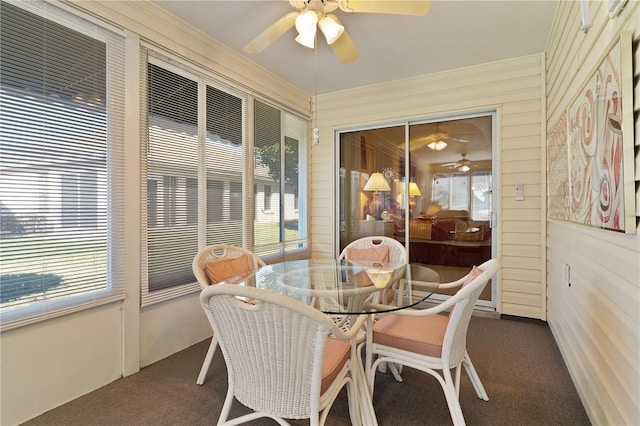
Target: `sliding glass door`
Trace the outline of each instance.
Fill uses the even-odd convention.
[[[405,136],[405,126],[390,127],[348,132],[340,134],[339,197],[340,250],[353,240],[370,235],[382,235],[392,237],[398,232],[402,232],[403,222],[401,204],[401,184],[404,180]]]
[[[473,265],[477,265],[492,257],[494,216],[493,165],[492,156],[494,115],[489,113],[446,120],[417,122],[393,126],[344,132],[339,134],[339,251],[355,239],[365,236],[382,235],[394,238],[404,243],[409,251],[410,262],[424,264],[439,272],[441,282],[452,281],[466,274]],[[478,304],[494,308],[491,283],[483,293]]]

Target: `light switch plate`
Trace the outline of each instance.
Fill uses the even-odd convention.
[[[524,200],[523,188],[523,184],[519,183],[515,185],[515,200],[518,201]]]

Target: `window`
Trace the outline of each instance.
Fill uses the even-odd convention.
[[[474,220],[485,221],[491,220],[492,201],[491,197],[492,193],[492,174],[489,172],[477,172],[472,175],[471,186],[471,191],[472,195],[471,200],[471,215]]]
[[[264,209],[255,216],[255,250],[261,257],[283,257],[289,252],[306,248],[306,212],[300,211],[297,199],[301,193],[306,193],[306,184],[299,176],[306,176],[305,169],[307,123],[266,103],[255,101],[255,179],[265,182],[262,196]]]
[[[305,246],[306,240],[299,243],[298,216],[288,206],[286,218],[280,214],[280,202],[298,192],[298,175],[304,152],[297,145],[306,143],[307,122],[299,118],[256,100],[256,110],[247,113],[248,95],[178,61],[149,49],[145,92],[147,140],[143,170],[143,187],[148,189],[143,203],[146,207],[146,250],[143,254],[147,265],[147,277],[143,278],[142,301],[144,305],[199,289],[191,270],[192,261],[199,248],[212,244],[225,243],[252,248],[259,254],[285,256],[288,252]],[[257,238],[264,235],[261,230],[254,233],[250,224],[262,221],[264,209],[254,207],[269,205],[271,209],[278,205],[278,212],[268,215],[276,219],[267,225],[270,234],[267,240]],[[286,247],[280,236],[285,222],[296,230],[282,234],[297,243]],[[255,138],[246,134],[247,121],[255,114],[256,120]],[[255,139],[255,163],[250,155],[254,150],[248,141]],[[287,182],[283,189],[279,177],[283,172]],[[287,162],[281,162],[280,154],[287,152]],[[297,137],[285,143],[284,134]],[[261,138],[266,128],[258,123],[265,123],[267,127],[266,138]],[[269,249],[259,251],[264,244],[269,244]],[[288,167],[285,173],[281,170],[284,164]]]
[[[207,218],[207,223],[214,223],[222,217],[223,212],[222,207],[224,182],[217,180],[207,179],[207,208],[206,212]]]
[[[148,292],[169,288],[177,285],[193,283],[194,279],[191,269],[191,263],[198,248],[198,175],[199,142],[198,137],[198,82],[188,77],[149,62],[147,70],[147,122],[148,128],[146,158],[147,244]]]
[[[444,210],[466,210],[471,212],[472,219],[481,221],[490,220],[491,202],[491,172],[472,172],[470,173],[441,173],[434,176],[433,187],[432,202],[438,205]]]
[[[272,194],[270,185],[264,185],[264,210],[266,211],[270,211],[271,209],[271,200]]]
[[[2,48],[0,52],[0,248],[2,267],[0,274],[0,313],[3,330],[103,303],[124,298],[123,263],[123,212],[124,44],[122,35],[46,4],[38,2],[9,3],[0,2],[0,33]]]

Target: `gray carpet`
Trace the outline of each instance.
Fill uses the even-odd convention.
[[[473,317],[469,328],[468,351],[489,396],[488,402],[478,399],[466,375],[462,374],[460,398],[467,425],[572,425],[591,425],[547,324],[540,321]],[[204,386],[196,386],[195,382],[209,343],[208,339],[143,369],[137,374],[121,379],[25,423],[29,426],[46,425],[210,425],[216,423],[227,389],[225,365],[221,353],[217,351]],[[397,383],[390,374],[377,374],[374,405],[380,425],[452,425],[442,390],[435,379],[425,373],[405,368],[402,383]],[[345,390],[334,403],[326,425],[350,425]],[[276,425],[274,421],[263,419],[250,423],[254,425]],[[237,402],[232,415],[248,411]],[[295,426],[309,423],[301,421],[294,421]]]

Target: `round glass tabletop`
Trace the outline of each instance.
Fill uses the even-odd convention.
[[[291,297],[304,303],[312,305],[327,314],[356,314],[389,312],[415,306],[427,299],[438,288],[439,276],[435,271],[423,265],[417,264],[390,265],[377,262],[354,262],[306,259],[277,263],[260,268],[247,281],[247,285],[251,285]]]

